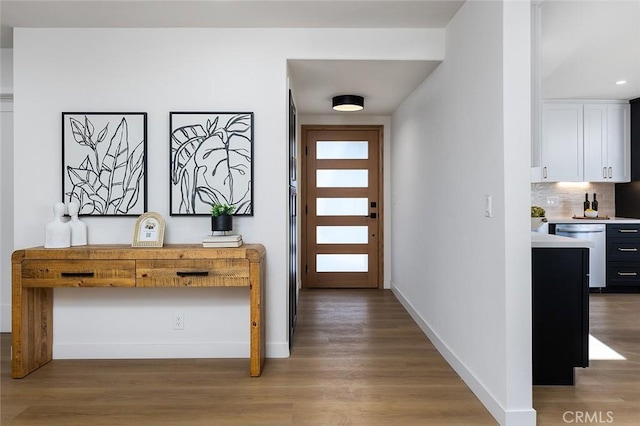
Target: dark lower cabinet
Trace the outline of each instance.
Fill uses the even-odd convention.
[[[607,258],[607,288],[615,290],[624,289],[640,288],[640,225],[636,224],[617,224],[615,225],[607,225],[607,244],[606,248]]]
[[[589,294],[588,276],[589,260],[587,248],[532,248],[532,319],[533,385],[574,385],[574,367],[588,367],[589,306],[588,302]]]

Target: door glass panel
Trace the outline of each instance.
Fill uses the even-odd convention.
[[[326,187],[343,188],[349,187],[352,188],[357,187],[364,188],[368,187],[368,170],[357,170],[347,169],[343,170],[325,169],[318,169],[316,172],[316,186],[320,188]]]
[[[368,159],[368,141],[316,141],[316,159]]]
[[[317,233],[316,238],[316,244],[368,244],[368,226],[317,226],[316,229]]]
[[[368,254],[316,254],[316,272],[368,272]]]
[[[316,212],[317,216],[368,216],[368,198],[316,198]]]

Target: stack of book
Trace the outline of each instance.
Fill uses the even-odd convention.
[[[209,247],[213,248],[218,247],[240,247],[243,243],[242,236],[238,234],[231,235],[208,235],[204,237],[203,242],[203,247]]]

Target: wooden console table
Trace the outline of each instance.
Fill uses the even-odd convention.
[[[200,245],[175,245],[159,248],[134,248],[124,245],[92,245],[60,249],[47,249],[40,247],[14,251],[12,258],[12,378],[22,378],[51,360],[52,352],[53,288],[95,287],[250,287],[250,376],[260,376],[265,358],[264,320],[265,248],[259,244],[246,244],[238,248],[204,248]]]

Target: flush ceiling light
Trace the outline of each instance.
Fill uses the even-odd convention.
[[[352,95],[341,95],[333,97],[333,110],[344,112],[345,111],[361,111],[364,107],[364,99],[362,96]]]
[[[615,84],[619,85],[623,85],[627,83],[627,81],[625,80],[620,80],[615,82],[617,83]]]

